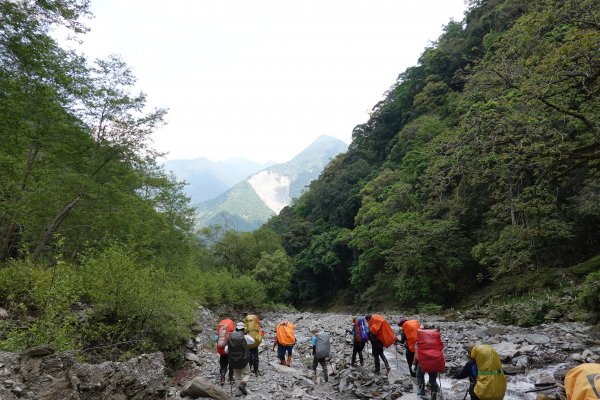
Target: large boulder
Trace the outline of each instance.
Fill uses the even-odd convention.
[[[181,397],[189,397],[193,399],[204,398],[209,398],[219,400],[227,400],[231,398],[229,394],[223,390],[217,387],[201,377],[197,377],[187,384],[181,393]]]

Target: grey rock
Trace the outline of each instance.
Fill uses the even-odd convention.
[[[40,346],[35,346],[28,349],[23,352],[22,355],[32,357],[36,357],[49,355],[55,352],[53,345],[38,345]]]
[[[220,400],[227,400],[232,398],[228,393],[221,389],[206,381],[205,379],[198,377],[189,382],[181,392],[181,396],[185,397],[189,397],[193,399],[201,398],[208,398]]]
[[[492,346],[496,351],[503,362],[511,360],[517,352],[519,347],[517,344],[509,342],[500,342],[502,343],[493,344]]]
[[[188,351],[185,355],[186,360],[194,362],[198,364],[201,364],[200,359],[196,354],[189,352]]]
[[[550,337],[540,334],[527,334],[526,336],[525,334],[525,338],[529,343],[538,344],[546,344],[550,342]]]

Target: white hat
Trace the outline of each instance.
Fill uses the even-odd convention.
[[[245,326],[243,322],[237,322],[236,326],[236,330],[244,330],[245,328]]]

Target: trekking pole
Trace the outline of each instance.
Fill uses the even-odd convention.
[[[397,371],[399,374],[399,360],[398,356],[399,354],[397,342],[395,345],[396,353],[395,355],[397,367]]]

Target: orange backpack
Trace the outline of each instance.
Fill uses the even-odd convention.
[[[374,313],[368,323],[370,332],[387,348],[394,344],[397,338],[393,330],[388,322],[382,316]]]
[[[217,328],[217,345],[216,343],[217,352],[221,355],[226,355],[225,350],[230,334],[234,331],[234,324],[233,320],[229,319],[224,319],[219,322]]]
[[[568,400],[595,400],[600,399],[600,364],[592,363],[584,363],[568,371],[564,381]]]
[[[407,320],[402,326],[405,335],[409,350],[414,353],[415,351],[415,345],[417,341],[417,334],[420,327],[420,324],[418,320]]]
[[[294,324],[288,321],[286,321],[279,324],[276,328],[276,333],[277,341],[280,345],[287,346],[294,345],[296,341],[295,337],[294,328]]]

